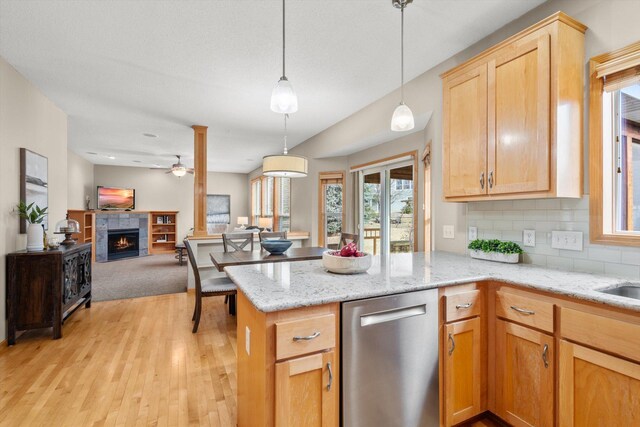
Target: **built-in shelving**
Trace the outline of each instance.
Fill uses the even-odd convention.
[[[150,214],[150,249],[152,254],[165,253],[171,253],[175,251],[177,224],[177,211],[152,211]]]

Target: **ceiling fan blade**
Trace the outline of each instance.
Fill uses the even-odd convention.
[[[170,169],[166,171],[165,174],[168,174],[174,172],[172,171],[174,170]]]

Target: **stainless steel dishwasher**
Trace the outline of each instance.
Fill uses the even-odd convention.
[[[438,389],[438,370],[437,289],[433,289],[342,303],[342,426],[347,427],[425,427],[438,426],[439,420]]]

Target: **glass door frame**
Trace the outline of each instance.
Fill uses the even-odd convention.
[[[412,252],[417,251],[417,244],[418,214],[417,216],[418,202],[417,198],[418,190],[418,174],[416,153],[411,153],[413,158],[406,160],[400,160],[397,162],[385,162],[381,165],[364,168],[357,170],[358,180],[358,196],[360,199],[358,202],[359,211],[358,216],[358,228],[360,239],[359,246],[364,248],[364,205],[363,201],[364,191],[364,179],[365,175],[380,174],[380,253],[386,256],[390,251],[390,232],[391,220],[390,215],[391,211],[390,200],[391,170],[402,167],[412,166],[413,174],[413,208],[414,212],[413,217],[413,241]]]
[[[344,231],[346,224],[346,171],[333,171],[331,172],[319,172],[318,189],[318,241],[318,245],[322,247],[327,247],[326,236],[327,229],[326,228],[325,195],[325,186],[328,184],[336,184],[327,182],[330,181],[338,181],[342,186],[342,221],[341,230]]]

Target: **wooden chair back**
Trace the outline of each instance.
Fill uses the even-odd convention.
[[[201,294],[201,280],[195,256],[192,248],[187,238],[183,242],[187,250],[189,262],[193,270],[195,282],[195,288],[197,295]]]
[[[233,233],[222,233],[224,252],[239,251],[244,251],[246,250],[253,251],[254,247],[254,232],[235,232]],[[248,245],[250,249],[245,249]]]
[[[349,243],[354,242],[357,244],[359,243],[359,235],[357,234],[345,233],[341,233],[339,249],[345,246]]]
[[[278,238],[282,239],[286,239],[287,237],[286,231],[284,231],[268,232],[264,231],[259,233],[259,237],[260,241],[261,242],[266,239],[274,239]]]

